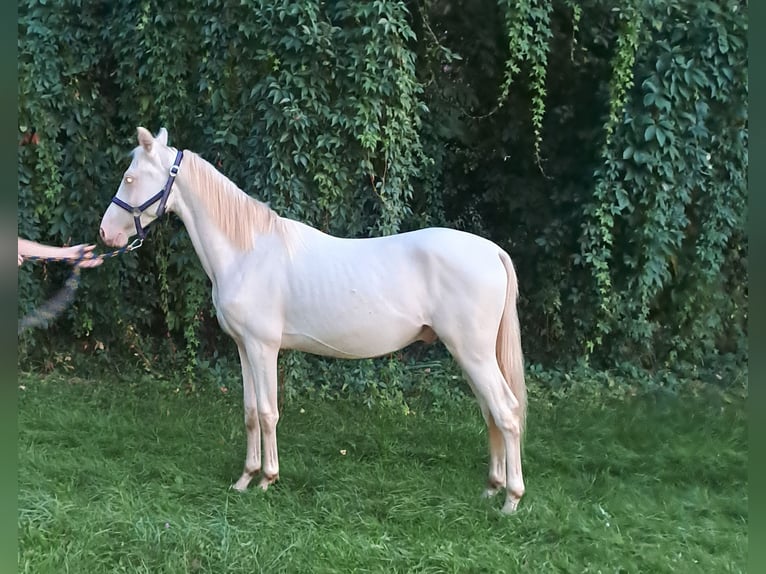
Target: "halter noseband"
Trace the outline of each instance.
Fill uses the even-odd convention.
[[[177,153],[175,160],[169,171],[169,176],[162,190],[138,206],[131,205],[119,198],[115,195],[110,201],[132,214],[139,240],[142,241],[146,236],[148,232],[141,224],[140,218],[143,213],[156,202],[160,202],[155,216],[159,219],[164,215],[166,209],[166,205],[172,186],[179,171],[179,167],[183,157],[183,153],[180,149]]]

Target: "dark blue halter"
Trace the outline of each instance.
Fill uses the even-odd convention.
[[[179,170],[180,163],[183,157],[183,153],[180,149],[177,153],[175,160],[169,171],[169,176],[163,189],[153,196],[138,206],[132,206],[115,195],[111,201],[132,214],[134,219],[135,225],[139,240],[143,240],[149,231],[141,225],[140,219],[142,214],[150,207],[154,204],[159,201],[159,205],[156,214],[157,219],[161,218],[164,214],[166,209],[166,204],[172,187]]]

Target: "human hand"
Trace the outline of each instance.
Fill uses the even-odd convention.
[[[75,264],[80,268],[90,268],[98,266],[103,263],[103,258],[92,253],[95,248],[95,245],[88,245],[83,244],[64,248],[63,249],[68,253],[64,256],[73,260],[73,263],[79,259],[83,259]]]

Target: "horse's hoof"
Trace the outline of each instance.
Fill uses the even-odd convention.
[[[259,486],[263,491],[267,491],[270,485],[274,483],[278,480],[278,474],[271,477],[264,475],[260,481]]]
[[[493,497],[499,493],[504,488],[500,487],[487,487],[482,493],[481,498],[484,499],[488,499]]]
[[[239,492],[244,492],[248,487],[253,477],[257,473],[244,472],[235,484],[232,485],[231,488]]]
[[[502,514],[513,514],[517,509],[520,499],[514,498],[508,498],[505,503],[501,510]]]

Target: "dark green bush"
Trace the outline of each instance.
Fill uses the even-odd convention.
[[[137,0],[48,3],[26,0],[19,4],[19,138],[35,130],[38,143],[19,146],[19,235],[51,243],[96,241],[98,223],[135,144],[135,126],[168,127],[172,143],[202,153],[245,191],[269,202],[279,212],[333,233],[357,237],[392,233],[428,224],[468,229],[492,239],[511,252],[519,271],[524,342],[530,361],[564,363],[582,358],[604,366],[627,362],[645,368],[704,363],[723,353],[745,352],[746,324],[747,16],[745,3],[732,1],[586,0],[499,0],[402,2],[291,0],[233,3]],[[21,364],[37,365],[55,349],[76,349],[147,361],[180,360],[191,377],[200,359],[233,354],[233,346],[217,327],[211,307],[209,282],[178,219],[160,222],[143,248],[86,273],[75,303],[51,329],[26,333],[19,343]],[[25,265],[19,273],[20,315],[29,312],[61,283],[67,270],[53,265]]]

